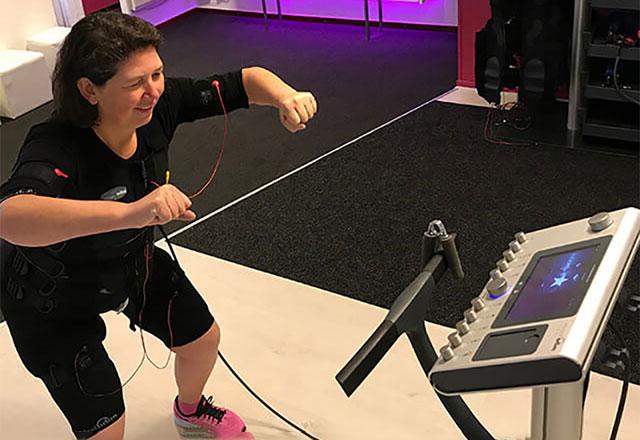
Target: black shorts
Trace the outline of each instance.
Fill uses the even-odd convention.
[[[105,324],[99,313],[87,313],[87,307],[81,307],[82,313],[76,313],[64,300],[59,307],[69,309],[59,313],[43,313],[24,300],[19,300],[6,293],[7,289],[3,287],[1,301],[7,324],[19,356],[29,372],[43,381],[52,397],[64,414],[77,438],[88,438],[115,422],[125,411],[119,375],[102,344],[106,336]],[[133,287],[127,294],[128,304],[123,313],[129,318],[131,326],[140,325],[138,318],[142,309],[142,329],[162,340],[167,347],[184,345],[197,339],[210,329],[214,321],[206,303],[182,271],[165,251],[155,247],[153,257],[149,261],[149,277],[144,283],[144,272],[139,278],[145,286],[146,295],[142,295],[141,289]],[[95,292],[69,292],[59,289],[55,295],[100,295]],[[168,327],[169,318],[171,323],[171,333]],[[123,318],[123,326],[128,323]],[[171,302],[170,317],[168,308]]]

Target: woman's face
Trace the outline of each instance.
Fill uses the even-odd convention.
[[[96,87],[95,92],[99,112],[100,122],[125,129],[135,129],[147,124],[151,119],[153,110],[164,90],[164,83],[163,64],[155,48],[151,46],[135,52],[121,65],[116,74],[103,85]]]

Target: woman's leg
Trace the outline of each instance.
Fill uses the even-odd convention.
[[[212,371],[217,358],[217,353],[220,340],[220,329],[215,321],[210,329],[203,335],[194,341],[179,347],[173,347],[172,350],[176,355],[175,362],[175,376],[178,389],[179,401],[190,404],[197,404],[202,396],[204,387]]]
[[[91,438],[103,432],[109,437],[95,437],[109,439],[121,439],[124,427],[124,404],[119,376],[113,363],[104,349],[102,342],[107,334],[104,322],[98,315],[84,318],[70,316],[54,318],[35,310],[27,304],[10,300],[5,302],[5,295],[3,302],[9,328],[14,344],[23,363],[30,373],[42,380],[51,396],[66,418],[77,438],[84,439]]]
[[[209,310],[206,303],[184,273],[164,250],[155,247],[153,254],[152,269],[147,282],[140,285],[144,288],[132,296],[132,300],[123,312],[147,333],[151,333],[159,339],[176,354],[175,363],[175,376],[178,387],[180,400],[187,403],[198,403],[202,395],[202,391],[217,359],[217,352],[220,339],[220,330]],[[146,265],[141,273],[146,278]]]
[[[254,438],[246,430],[244,422],[230,410],[214,405],[211,398],[207,399],[203,396],[203,389],[215,364],[220,340],[220,330],[209,310],[207,304],[180,268],[175,264],[167,253],[160,249],[155,249],[152,270],[144,289],[130,303],[124,313],[146,332],[153,334],[175,353],[175,376],[178,387],[178,395],[174,400],[174,419],[178,429],[183,435],[190,436],[206,435],[223,438]]]

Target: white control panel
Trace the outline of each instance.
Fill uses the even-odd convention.
[[[576,381],[582,378],[589,369],[594,354],[639,244],[640,230],[640,209],[631,207],[608,213],[600,213],[588,218],[532,232],[518,232],[504,250],[480,295],[474,298],[448,339],[448,344],[440,348],[440,357],[429,373],[429,379],[438,392],[449,395],[476,391],[537,386]]]

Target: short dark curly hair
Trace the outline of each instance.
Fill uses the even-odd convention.
[[[52,80],[53,94],[55,111],[54,117],[60,121],[84,128],[94,126],[98,121],[98,108],[87,101],[79,92],[76,83],[79,78],[86,77],[94,84],[100,86],[104,84],[117,73],[118,68],[136,51],[152,46],[158,49],[163,40],[160,32],[151,24],[139,18],[116,12],[100,12],[85,17],[74,25],[59,50]]]

